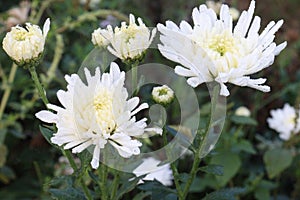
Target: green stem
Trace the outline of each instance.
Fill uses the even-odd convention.
[[[180,180],[179,175],[175,162],[173,162],[169,165],[171,165],[171,168],[174,179],[176,189],[179,197],[182,196],[182,190],[180,184]],[[166,132],[164,128],[163,131],[163,139],[164,145],[167,145],[168,144],[167,137],[167,130]],[[166,151],[168,152],[166,152],[167,154],[167,158],[169,154],[168,148]]]
[[[193,183],[194,179],[196,176],[201,159],[201,157],[200,155],[206,146],[206,143],[211,130],[215,119],[213,118],[216,117],[212,115],[215,111],[217,103],[218,103],[219,90],[219,86],[218,85],[214,85],[213,88],[212,95],[211,115],[209,123],[205,132],[205,135],[203,139],[196,150],[195,154],[194,155],[194,159],[192,167],[189,174],[191,174],[190,175],[186,183],[181,196],[179,196],[179,200],[185,200],[187,196],[190,189],[191,184]],[[199,132],[196,134],[200,134]]]
[[[17,66],[14,62],[13,65],[12,65],[8,80],[8,86],[5,90],[4,94],[1,101],[0,110],[0,120],[1,120],[6,106],[11,92],[12,87],[11,87],[14,80],[17,69]]]
[[[198,147],[200,148],[197,148],[194,158],[193,164],[189,174],[190,174],[190,175],[186,183],[182,193],[180,197],[179,195],[179,200],[185,200],[188,193],[191,185],[195,177],[198,170],[197,171],[200,162],[201,160],[199,155],[200,153],[200,149],[202,148]]]
[[[36,72],[35,66],[30,66],[29,69],[31,76],[38,91],[40,97],[45,105],[47,106],[48,102],[49,103],[44,90],[42,86],[40,81]]]
[[[54,56],[51,64],[48,71],[47,72],[47,79],[43,82],[45,86],[46,90],[47,88],[55,76],[55,73],[62,56],[62,55],[64,51],[64,45],[63,38],[61,34],[56,34],[56,47],[54,52]]]
[[[115,173],[114,179],[112,185],[111,197],[110,199],[114,200],[116,196],[116,195],[119,185],[120,176],[118,171],[116,169],[115,171],[114,175]]]
[[[137,94],[138,93],[137,82],[137,69],[136,65],[132,65],[131,71],[132,75],[132,84],[133,94]]]
[[[82,14],[76,20],[66,23],[61,28],[57,29],[57,33],[61,33],[67,30],[72,29],[82,24],[83,22],[88,21],[93,21],[97,20],[97,17],[105,17],[111,15],[115,17],[120,20],[128,22],[128,17],[125,15],[117,11],[113,10],[110,10],[100,9],[98,10]]]
[[[104,164],[100,164],[102,165],[98,168],[98,171],[100,179],[98,184],[99,184],[101,192],[101,200],[107,200],[109,199],[108,196],[106,184],[107,180],[107,168]]]
[[[62,149],[63,154],[66,156],[71,166],[75,173],[76,172],[78,171],[78,168],[76,164],[72,155],[69,150],[66,150]],[[80,179],[80,183],[83,190],[87,199],[90,200],[92,200],[93,199],[83,179],[81,177]]]

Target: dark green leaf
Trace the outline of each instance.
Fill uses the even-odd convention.
[[[241,140],[241,141],[234,145],[233,147],[233,151],[236,150],[239,152],[239,151],[243,151],[248,153],[251,154],[255,154],[256,152],[256,151],[253,147],[253,146],[249,141],[245,140]]]
[[[77,189],[70,187],[69,187],[65,189],[49,189],[49,191],[51,194],[53,198],[60,200],[71,200],[86,199],[83,193]]]
[[[269,178],[273,178],[275,177],[292,164],[293,156],[290,150],[277,148],[276,149],[272,149],[265,152],[263,159],[266,166],[266,168]]]
[[[126,182],[125,181],[123,185],[122,183],[122,185],[118,190],[117,196],[116,199],[121,199],[121,197],[125,194],[129,192],[135,188],[139,181],[143,176],[139,177],[138,177],[133,180]]]
[[[219,176],[222,176],[224,173],[224,167],[222,165],[218,165],[212,164],[210,165],[209,165],[199,168],[199,170],[207,173]]]
[[[231,178],[235,176],[235,175],[238,171],[241,165],[241,161],[238,155],[234,153],[230,152],[220,152],[220,153],[212,157],[211,162],[210,164],[221,165],[224,167],[224,171],[223,176],[216,176],[216,178],[218,182],[221,187],[225,186]]]
[[[236,200],[236,195],[244,193],[246,190],[243,188],[227,188],[229,189],[224,189],[216,191],[206,195],[204,199],[203,197],[203,200]]]
[[[253,118],[242,116],[238,116],[234,115],[230,117],[231,121],[237,124],[245,125],[249,125],[256,126],[257,124],[256,120],[252,119]]]
[[[137,187],[140,189],[144,191],[148,191],[152,192],[151,198],[153,199],[166,200],[177,200],[177,198],[176,191],[167,187],[163,185],[159,182],[155,180],[153,181],[145,181],[145,183]]]
[[[47,141],[48,143],[52,144],[50,140],[51,136],[52,138],[53,132],[53,131],[49,129],[42,126],[39,126],[41,132],[44,137]]]

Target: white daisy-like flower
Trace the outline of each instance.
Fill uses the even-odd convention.
[[[154,101],[160,104],[164,104],[165,105],[170,103],[174,98],[174,92],[171,88],[166,85],[162,85],[164,86],[158,86],[153,88],[152,93],[152,97]]]
[[[110,42],[108,49],[112,54],[119,58],[123,60],[131,60],[140,59],[151,44],[156,33],[156,29],[153,29],[151,33],[148,27],[147,28],[140,17],[137,20],[139,24],[137,26],[134,15],[130,14],[129,17],[129,25],[126,25],[126,21],[121,23],[121,28],[117,27],[113,30],[112,26],[108,25],[106,29],[100,29],[98,35],[100,34]]]
[[[251,1],[248,11],[243,11],[235,27],[233,29],[233,22],[227,5],[222,5],[220,12],[220,18],[218,19],[216,14],[212,9],[208,9],[205,5],[200,5],[199,9],[195,7],[192,13],[192,17],[194,22],[194,28],[185,21],[181,22],[179,27],[174,23],[170,21],[166,21],[166,26],[158,23],[158,29],[162,34],[160,38],[162,45],[158,46],[160,51],[165,57],[182,65],[175,68],[175,73],[188,78],[187,83],[193,87],[197,87],[201,83],[215,81],[219,83],[221,87],[220,95],[227,96],[230,94],[225,84],[228,82],[240,86],[247,86],[265,92],[269,92],[271,87],[264,85],[266,78],[251,79],[249,75],[256,73],[269,66],[274,62],[274,58],[286,47],[286,41],[277,46],[273,41],[275,37],[274,35],[283,23],[283,19],[277,22],[271,21],[260,35],[259,32],[261,19],[257,16],[253,17],[255,5],[255,1]]]
[[[138,178],[138,176],[147,175],[138,183],[143,183],[143,180],[153,181],[154,179],[166,186],[171,186],[172,184],[173,176],[172,171],[170,168],[170,164],[166,164],[161,166],[157,166],[159,165],[161,161],[155,159],[155,158],[150,157],[143,160],[143,164],[142,162],[133,172]]]
[[[111,63],[110,69],[110,73],[105,73],[101,76],[99,68],[96,68],[95,75],[91,75],[87,68],[85,73],[87,84],[83,83],[79,76],[75,74],[65,76],[66,81],[68,82],[67,91],[59,90],[57,94],[58,99],[63,107],[61,107],[51,104],[47,105],[49,109],[56,111],[56,114],[49,111],[44,110],[37,113],[36,117],[45,122],[50,123],[55,123],[58,130],[51,139],[51,142],[60,146],[64,145],[64,149],[72,149],[72,153],[79,153],[90,146],[94,146],[93,157],[91,164],[93,168],[98,168],[99,164],[100,149],[105,147],[108,142],[114,147],[122,157],[127,158],[141,153],[139,148],[143,145],[135,138],[142,136],[145,131],[155,131],[161,135],[162,130],[158,128],[146,128],[146,118],[136,121],[135,114],[144,109],[148,108],[148,104],[144,103],[139,106],[139,98],[135,97],[128,99],[128,93],[124,85],[125,77],[125,73],[121,71],[116,63]]]
[[[45,22],[43,28],[43,32],[37,25],[33,25],[29,23],[26,23],[26,27],[22,27],[18,25],[14,27],[12,27],[10,32],[8,32],[3,40],[2,44],[5,51],[14,61],[18,63],[25,62],[29,62],[30,60],[38,58],[44,50],[45,40],[50,27],[50,19],[48,18]]]
[[[248,108],[244,106],[241,106],[237,108],[235,112],[235,115],[239,116],[250,117],[251,113],[249,109]]]
[[[94,31],[92,34],[92,38],[91,40],[94,45],[98,45],[100,47],[105,47],[111,42],[101,34],[101,30],[104,30],[100,28],[99,28],[95,30]]]
[[[279,133],[279,137],[284,140],[289,140],[292,135],[298,133],[300,129],[299,123],[299,119],[297,119],[297,112],[299,115],[299,111],[297,111],[291,106],[289,104],[285,104],[283,108],[281,109],[271,110],[270,115],[271,113],[271,117],[267,119],[267,121],[269,125],[269,127],[273,129]]]

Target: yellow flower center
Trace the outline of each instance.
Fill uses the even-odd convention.
[[[20,29],[16,31],[15,30],[14,38],[18,41],[24,41],[27,37],[31,35],[28,31],[24,30],[20,30]]]
[[[214,51],[218,52],[221,55],[219,56],[224,56],[226,52],[229,52],[234,53],[235,51],[235,46],[234,39],[228,32],[224,32],[224,33],[214,35],[213,37],[209,39],[208,44],[208,48],[209,48]]]
[[[94,103],[93,103],[96,114],[97,123],[98,123],[102,131],[108,133],[113,133],[113,132],[115,129],[116,124],[115,123],[113,112],[113,100],[112,93],[107,90],[104,90],[103,92],[94,98]]]

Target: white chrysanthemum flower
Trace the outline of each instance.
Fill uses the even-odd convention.
[[[121,28],[117,27],[113,30],[112,26],[110,25],[107,26],[107,29],[101,29],[100,34],[104,37],[110,42],[110,46],[108,46],[108,50],[114,55],[119,58],[123,60],[131,60],[140,59],[143,55],[146,49],[148,49],[153,40],[156,33],[156,29],[153,29],[152,32],[146,27],[141,18],[137,18],[139,25],[136,24],[134,15],[130,14],[129,17],[129,25],[126,25],[126,21],[121,23]]]
[[[91,40],[94,45],[98,45],[100,47],[105,47],[111,42],[101,34],[101,30],[104,30],[100,28],[99,28],[95,30],[94,31],[92,34],[92,38]]]
[[[166,164],[161,166],[157,166],[162,162],[151,157],[148,158],[144,159],[142,164],[139,165],[133,172],[137,177],[140,176],[147,174],[140,182],[138,183],[143,183],[143,180],[153,181],[154,179],[166,186],[171,186],[172,184],[173,176],[172,172],[170,168],[170,164]]]
[[[101,76],[99,68],[96,69],[94,77],[86,68],[85,73],[87,84],[84,84],[78,75],[74,74],[65,76],[66,81],[68,82],[67,91],[59,90],[56,95],[63,107],[56,106],[48,103],[48,108],[58,112],[55,114],[49,111],[44,110],[37,113],[36,117],[45,122],[50,123],[55,123],[58,130],[51,139],[51,142],[60,146],[63,144],[65,149],[72,149],[72,153],[79,153],[90,146],[94,146],[93,158],[91,164],[93,168],[97,168],[99,164],[100,149],[105,147],[106,144],[109,143],[116,148],[120,156],[127,158],[140,153],[139,147],[143,144],[134,138],[143,135],[145,131],[155,131],[161,135],[161,129],[155,128],[146,128],[146,117],[138,121],[134,115],[143,109],[148,108],[148,104],[144,103],[139,106],[139,98],[135,97],[128,99],[128,93],[124,85],[125,77],[125,73],[121,71],[116,63],[111,63],[110,69],[110,73],[105,73]]]
[[[239,116],[250,117],[251,113],[249,109],[248,108],[244,106],[241,106],[237,108],[235,112],[235,115]]]
[[[174,98],[174,92],[171,88],[166,85],[164,85],[162,86],[154,87],[152,91],[152,97],[154,101],[160,104],[164,104],[165,105],[170,103]]]
[[[286,42],[277,46],[273,41],[275,37],[274,35],[283,23],[283,19],[276,23],[274,21],[270,22],[261,34],[258,33],[261,19],[257,16],[253,17],[255,5],[255,1],[252,1],[248,11],[243,11],[234,29],[232,19],[229,13],[229,7],[226,5],[222,5],[220,13],[220,19],[218,19],[216,14],[212,9],[208,9],[205,5],[200,5],[199,9],[195,7],[192,14],[194,25],[193,29],[186,21],[182,21],[179,27],[171,21],[166,21],[166,26],[158,23],[158,29],[162,34],[160,37],[162,44],[158,46],[160,51],[165,57],[182,65],[175,68],[175,73],[185,77],[189,77],[187,81],[192,87],[197,87],[200,83],[215,81],[219,83],[221,87],[220,95],[227,96],[230,94],[225,84],[227,82],[240,86],[246,86],[266,92],[270,92],[270,86],[262,85],[266,80],[265,78],[251,79],[249,75],[256,73],[269,66],[274,62],[274,58],[286,47]]]
[[[48,18],[45,22],[43,28],[43,32],[37,25],[33,25],[29,23],[26,23],[26,27],[24,28],[18,25],[12,28],[10,32],[8,32],[2,42],[3,48],[6,52],[12,59],[18,63],[23,62],[27,62],[31,60],[31,59],[35,59],[39,57],[42,53],[44,49],[45,41],[48,32],[50,27],[50,19]]]
[[[292,135],[298,133],[300,129],[299,125],[299,121],[297,118],[297,112],[298,112],[299,115],[299,111],[297,111],[295,109],[288,104],[285,104],[283,108],[281,109],[271,110],[271,118],[268,118],[267,121],[269,125],[269,127],[275,130],[279,133],[279,137],[284,140],[289,140]]]

